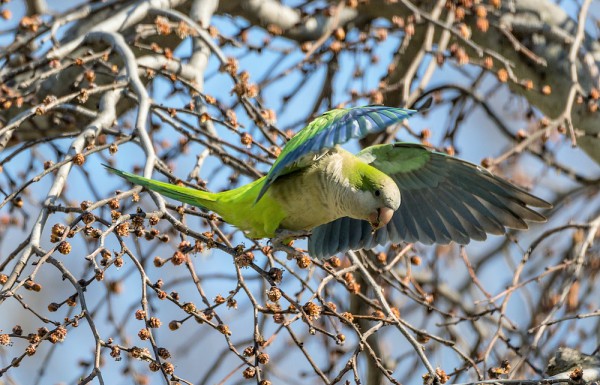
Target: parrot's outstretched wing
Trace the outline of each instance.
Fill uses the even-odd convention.
[[[429,149],[419,144],[405,143],[396,143],[369,147],[356,155],[362,160],[389,175],[398,185],[401,195],[401,205],[387,225],[373,233],[368,222],[346,217],[315,228],[309,240],[309,253],[314,256],[325,257],[352,249],[370,248],[390,242],[395,243],[399,241],[447,244],[453,241],[460,244],[467,244],[471,239],[485,240],[488,234],[503,234],[506,228],[528,229],[526,221],[543,222],[547,219],[529,207],[550,208],[551,204],[513,185],[479,166]]]
[[[360,138],[370,133],[378,132],[393,124],[397,123],[414,114],[415,110],[381,106],[365,106],[346,109],[338,109],[329,111],[314,120],[307,126],[297,133],[284,147],[281,153],[267,175],[266,180],[256,200],[257,202],[277,178],[291,171],[309,164],[325,150],[339,144],[343,144],[354,138]]]

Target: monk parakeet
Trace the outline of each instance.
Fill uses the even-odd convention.
[[[417,144],[403,142],[371,146],[354,155],[339,146],[349,140],[382,130],[412,115],[416,111],[382,106],[366,106],[328,111],[317,118],[289,140],[266,176],[236,189],[217,193],[203,191],[153,180],[110,168],[112,172],[132,182],[174,199],[218,213],[227,222],[243,230],[250,238],[273,238],[278,230],[311,231],[308,243],[309,253],[316,257],[326,257],[353,249],[370,248],[390,242],[455,243],[466,244],[472,239],[485,240],[486,233],[503,234],[506,228],[528,229],[526,221],[543,222],[546,218],[527,206],[547,208],[551,205],[478,166]]]

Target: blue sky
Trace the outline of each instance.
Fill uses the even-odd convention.
[[[277,127],[299,129],[298,121],[309,113],[325,75],[324,69],[319,69],[316,74],[308,79],[298,71],[262,90],[263,103],[278,112]],[[195,369],[205,370],[213,363],[214,355],[224,347],[222,336],[188,322],[180,332],[172,333],[164,325],[158,332],[159,345],[179,346],[188,341],[199,341],[189,352],[173,349],[181,377],[196,380]],[[376,86],[401,38],[396,34],[374,48],[381,60],[376,64],[368,63],[364,57],[359,58],[359,64],[367,70],[364,77],[352,81],[351,76],[357,63],[355,54],[342,54],[339,60],[340,66],[335,78],[333,100],[335,104],[346,101],[348,88],[369,90]],[[111,297],[110,307],[104,303],[104,290],[90,290],[88,294],[90,303],[99,306],[99,319],[106,319],[110,309],[116,310],[115,325],[127,319],[127,330],[138,345],[135,335],[142,325],[131,319],[132,310],[137,309],[140,281],[130,261],[122,269],[110,271],[110,281],[126,276],[123,294]],[[464,122],[457,142],[461,157],[477,164],[483,157],[500,155],[509,143],[494,129],[481,111],[477,111]],[[194,257],[200,276],[208,279],[203,286],[209,299],[220,294],[226,295],[235,285],[231,256],[215,251]],[[82,347],[87,359],[91,356],[91,337],[85,324],[70,332],[66,343],[59,346],[48,365],[47,383],[62,380],[74,381],[83,371],[60,359],[72,349]],[[303,59],[304,54],[297,51],[282,56],[277,52],[295,46],[285,39],[277,38],[272,43],[273,50],[245,55],[240,61],[240,69],[248,71],[254,81],[264,78],[274,61],[280,60],[275,72],[290,67]],[[85,161],[97,196],[110,197],[116,188],[127,189],[128,185],[107,174],[99,164],[104,160],[96,154]],[[45,267],[40,281],[45,287],[44,296],[23,293],[27,302],[44,311],[48,298],[55,298],[66,292],[69,287],[51,267]],[[212,58],[207,73],[206,92],[226,103],[233,103],[235,99],[230,93],[232,82],[226,75],[218,72],[218,63]],[[427,127],[433,132],[431,143],[441,146],[449,108],[440,108],[433,113],[411,119],[411,127],[417,131]],[[232,326],[236,342],[252,335],[247,311],[249,305],[245,296],[238,296],[239,309],[223,311],[224,320]],[[598,167],[584,154],[564,143],[551,144],[559,147],[558,160],[575,168],[583,175],[598,176]],[[503,261],[499,260],[488,267],[480,278],[491,292],[500,291],[508,282],[496,279],[498,269],[504,269],[518,261],[522,253],[518,246],[513,246]],[[216,157],[209,157],[201,174],[211,190],[220,190],[227,185],[230,174]],[[525,104],[517,100],[509,100],[507,88],[494,95],[494,106],[516,130],[525,127],[525,123],[510,117]],[[74,201],[93,199],[81,170],[74,168],[70,176],[65,196]],[[143,153],[135,144],[121,146],[115,157],[117,166],[127,170],[143,162]],[[169,81],[157,80],[153,95],[156,102],[171,107],[183,107],[190,99],[181,96],[169,97]],[[197,154],[204,150],[199,144],[191,144],[188,153],[178,157],[174,170],[176,175],[185,178],[194,166]],[[564,177],[543,173],[535,192],[548,199],[554,198],[548,192],[547,187],[568,186],[569,182]],[[83,259],[87,246],[81,242],[73,244],[78,252],[64,259],[74,273],[83,274],[85,266]],[[469,80],[447,64],[434,78],[432,85]],[[170,303],[153,301],[156,313],[166,325],[175,313],[181,319],[181,312]],[[170,265],[160,270],[147,268],[152,281],[162,277],[190,277],[184,270]],[[16,372],[15,377],[24,384],[36,372],[39,361],[30,359]],[[530,315],[518,309],[525,308],[528,299],[515,296],[511,315],[516,322],[526,322]],[[6,255],[25,234],[11,229],[0,247],[1,255]],[[223,35],[236,33],[228,16],[217,16],[212,21]],[[474,244],[468,248],[470,254],[478,255],[502,241],[503,237],[491,237],[490,242]],[[26,167],[29,154],[23,154],[4,167],[14,176]],[[544,167],[537,161],[527,157],[519,167],[529,174],[540,174]],[[37,169],[41,170],[43,159],[57,159],[54,150],[47,145],[38,147]],[[119,379],[120,366],[111,362],[105,372],[107,383],[128,383]],[[29,189],[35,198],[44,196],[52,181],[45,178]],[[431,357],[435,365],[454,366],[455,355],[436,354]],[[238,107],[238,117],[245,130],[260,138],[260,133]],[[197,293],[191,285],[178,285],[182,298],[198,301]],[[157,141],[164,139],[174,142],[179,138],[173,129],[165,126],[157,135]],[[32,321],[27,317],[23,319],[0,319],[0,329],[8,330],[17,322],[27,325]],[[281,101],[299,81],[307,84],[285,104]],[[466,274],[462,266],[445,261],[442,265],[458,276]],[[307,347],[318,356],[322,341],[316,337],[307,342]],[[45,240],[53,223],[69,221],[69,215],[53,215],[45,234]],[[230,370],[235,360],[231,360],[214,374],[215,382]],[[223,138],[239,143],[239,137],[221,127],[216,126]],[[267,34],[253,27],[249,41],[260,42]],[[103,336],[114,334],[114,326],[108,321],[99,325]],[[20,2],[14,1],[9,4],[17,21],[23,13]],[[19,316],[23,314],[15,300],[4,305],[4,312],[9,309]],[[167,258],[173,252],[172,247],[161,246],[153,253]],[[292,354],[283,360],[283,367],[293,368],[299,355]],[[189,54],[190,44],[188,40],[175,52],[183,58]],[[258,290],[259,282],[250,271],[244,270],[252,288]],[[421,248],[427,261],[435,261],[434,248]],[[523,238],[521,247],[541,231],[539,227]],[[244,51],[228,47],[225,54],[237,57]],[[147,211],[154,209],[152,201],[146,198],[141,205]],[[425,321],[418,315],[406,315],[410,321],[419,324]],[[295,282],[287,281],[285,288],[291,292],[298,288]],[[200,221],[189,218],[190,228],[201,228]],[[69,147],[70,140],[56,142],[64,151]],[[275,352],[285,346],[281,338],[272,348]],[[74,3],[51,2],[57,9]],[[409,134],[400,130],[399,139],[410,140]],[[582,207],[573,207],[573,218],[581,218],[577,213]],[[301,333],[305,325],[297,323],[293,327]],[[392,333],[392,342],[406,343]],[[108,248],[119,249],[111,237]],[[234,242],[245,242],[238,232]],[[0,363],[12,357],[10,348],[9,355],[0,358]],[[7,36],[0,36],[0,44],[6,44]],[[491,87],[491,77],[482,88]],[[218,274],[220,279],[209,279],[212,274]],[[139,246],[129,238],[131,248]],[[133,121],[131,114],[122,120]],[[0,182],[4,187],[5,181],[0,174]],[[11,214],[3,208],[0,214]],[[359,104],[367,104],[369,100],[361,100]],[[354,142],[348,148],[357,149]],[[556,218],[563,222],[569,218]],[[43,246],[51,246],[47,240]]]

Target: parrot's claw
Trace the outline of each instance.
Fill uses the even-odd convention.
[[[303,256],[304,254],[303,250],[294,248],[292,245],[295,239],[303,238],[309,236],[311,233],[307,231],[300,231],[280,230],[276,230],[276,236],[270,240],[274,251],[285,251],[288,255],[288,259],[294,259]]]
[[[281,229],[276,230],[275,236],[272,240],[273,244],[277,241],[288,241],[288,243],[293,240],[302,238],[310,236],[312,232],[302,230],[296,231]]]

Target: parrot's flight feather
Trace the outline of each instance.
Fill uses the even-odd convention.
[[[444,154],[432,151],[424,146],[410,143],[396,143],[369,147],[357,154],[360,159],[390,176],[398,186],[401,196],[401,205],[387,225],[372,234],[369,222],[347,217],[317,227],[309,240],[309,254],[318,257],[324,257],[351,249],[368,249],[390,242],[397,243],[401,241],[412,242],[447,244],[453,241],[460,244],[468,244],[471,239],[485,240],[488,234],[503,234],[506,228],[528,229],[527,222],[544,222],[546,218],[529,207],[550,208],[551,204],[507,182],[481,167]],[[339,235],[333,234],[334,229],[350,229],[348,238],[341,241]]]
[[[351,139],[364,137],[368,134],[382,131],[389,126],[398,123],[414,114],[415,110],[374,105],[344,109],[338,109],[327,112],[313,121],[294,136],[284,147],[281,153],[267,175],[266,180],[257,198],[257,202],[277,178],[297,168],[306,166],[314,161],[314,157],[319,155],[325,150],[346,143]]]

